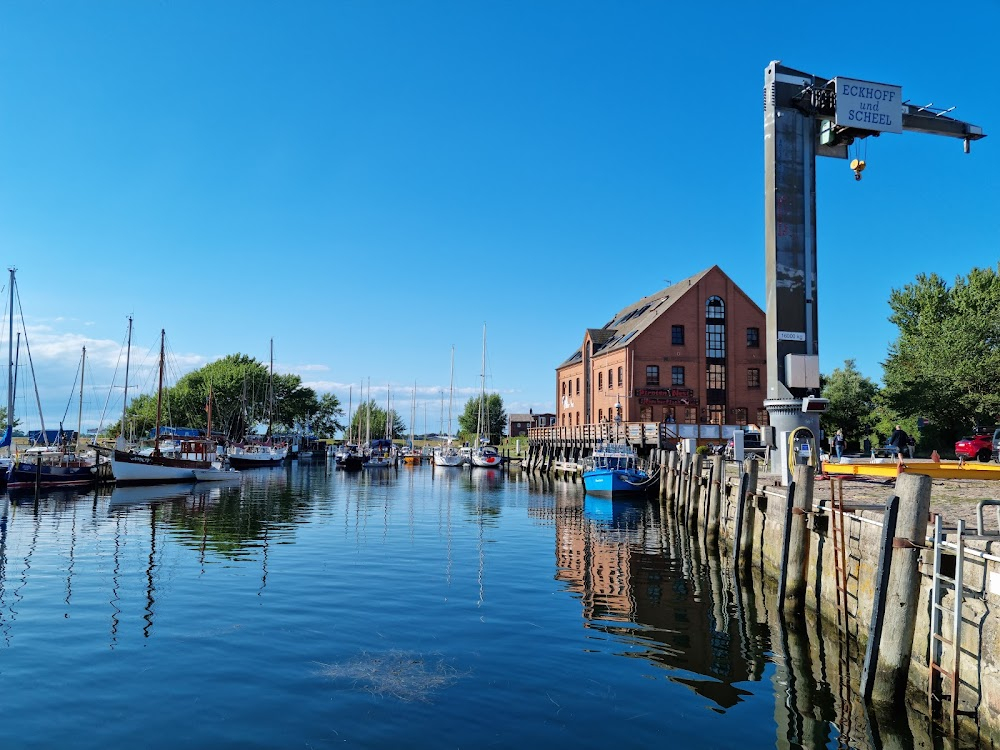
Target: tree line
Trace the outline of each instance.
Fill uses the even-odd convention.
[[[918,450],[950,452],[956,440],[977,430],[1000,426],[1000,388],[996,382],[1000,367],[1000,276],[998,270],[973,268],[966,277],[960,276],[950,286],[937,274],[919,274],[913,282],[891,292],[889,302],[891,313],[889,320],[898,327],[898,336],[890,345],[883,366],[882,386],[860,374],[852,358],[821,380],[822,396],[831,400],[829,410],[821,416],[821,426],[828,437],[841,428],[849,443],[860,446],[866,437],[875,445],[883,443],[897,423],[918,440]]]

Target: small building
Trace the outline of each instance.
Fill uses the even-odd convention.
[[[515,414],[511,413],[509,417],[509,422],[508,435],[511,437],[527,436],[529,428],[534,427],[532,413],[522,414]]]
[[[563,427],[614,421],[617,416],[626,422],[654,422],[731,425],[766,424],[769,418],[763,406],[767,380],[766,364],[765,313],[718,266],[714,266],[622,308],[602,327],[585,329],[580,346],[556,369],[557,425]]]
[[[556,426],[557,422],[557,415],[552,413],[534,413],[532,409],[526,414],[511,414],[509,417],[509,424],[508,435],[512,437],[527,436],[529,428]]]

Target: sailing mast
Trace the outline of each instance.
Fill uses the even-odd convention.
[[[9,320],[8,343],[8,390],[7,413],[7,432],[4,436],[7,442],[7,457],[12,458],[14,414],[14,387],[13,334],[14,298],[13,290],[16,269],[10,266],[9,271]]]
[[[482,356],[481,379],[481,391],[478,416],[479,422],[477,430],[479,443],[478,448],[481,448],[483,443],[482,436],[484,426],[484,415],[486,410],[485,397],[485,380],[486,358],[486,327],[484,323],[483,330],[483,345]]]
[[[352,421],[352,405],[353,385],[349,385],[349,411],[348,424],[346,432],[346,438],[345,443],[349,445],[351,441]]]
[[[159,368],[156,419],[156,429],[154,437],[153,451],[152,455],[155,457],[160,457],[160,430],[162,407],[162,395],[163,377],[165,346],[165,330],[161,328],[161,347],[159,364]]]
[[[128,320],[127,355],[126,357],[125,380],[123,402],[123,411],[120,434],[116,442],[116,448],[120,450],[125,450],[126,444],[125,436],[127,409],[127,400],[128,380],[130,360],[130,353],[132,333],[133,318],[129,315]]]
[[[452,442],[452,413],[453,397],[454,365],[454,346],[453,344],[451,354],[451,362],[450,383],[449,392],[448,421],[447,444],[449,447]]]
[[[80,390],[80,394],[78,412],[78,425],[76,445],[75,450],[79,450],[81,435],[82,437],[82,414],[84,382],[86,348],[85,345],[82,349],[81,369]]]
[[[269,417],[267,435],[267,443],[271,444],[273,424],[274,400],[273,377],[273,337],[270,341],[270,360],[269,383],[269,398],[268,407],[269,411],[268,416]]]

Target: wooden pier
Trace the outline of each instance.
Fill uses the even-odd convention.
[[[679,439],[675,424],[651,422],[629,422],[620,424],[606,423],[561,427],[530,428],[528,434],[528,455],[524,467],[530,472],[549,473],[557,469],[564,471],[571,465],[578,465],[602,443],[624,443],[634,448],[639,458],[649,467],[658,465],[659,450],[673,450]]]

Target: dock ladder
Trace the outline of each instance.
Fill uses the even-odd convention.
[[[837,603],[839,675],[839,697],[844,725],[840,737],[849,738],[850,732],[852,699],[851,694],[851,666],[854,661],[852,643],[856,640],[851,637],[850,628],[851,616],[849,602],[849,576],[847,546],[849,532],[845,531],[846,525],[843,494],[843,477],[831,477],[830,519],[833,544],[835,583]]]
[[[959,520],[957,525],[954,579],[942,575],[942,549],[946,542],[941,516],[936,515],[932,542],[933,554],[933,567],[930,609],[930,636],[928,690],[928,703],[933,712],[935,698],[940,702],[949,701],[949,719],[953,732],[956,724],[960,683],[959,671],[962,639],[965,546],[964,541],[965,521]],[[944,587],[948,583],[955,588],[954,608],[949,610],[943,605]],[[944,615],[952,616],[951,640],[944,637],[943,628]],[[944,645],[951,645],[950,664],[947,668],[943,663]],[[942,691],[945,678],[950,681],[951,695],[945,695]]]

